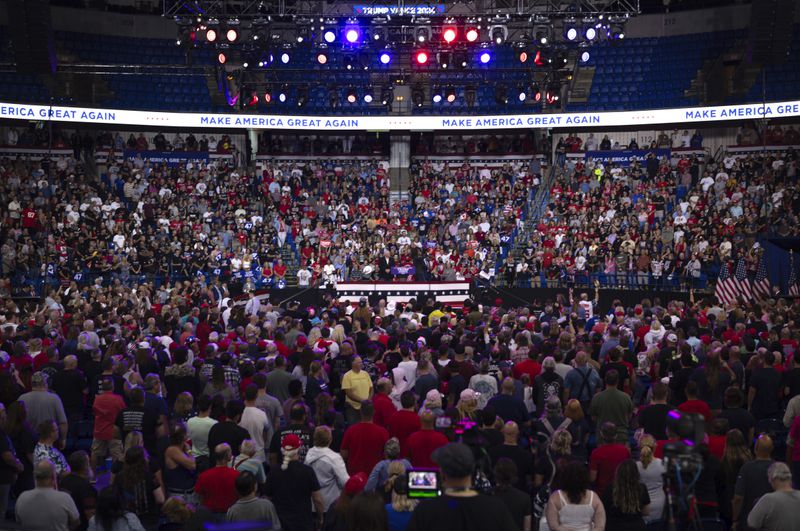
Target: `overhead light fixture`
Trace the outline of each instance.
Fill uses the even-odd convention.
[[[466,41],[470,43],[474,43],[474,42],[478,41],[480,34],[478,27],[470,27],[468,26],[465,33]]]
[[[431,101],[436,104],[441,103],[441,102],[443,98],[442,93],[440,88],[436,87],[435,86],[432,90]]]
[[[448,44],[452,43],[456,40],[457,36],[457,31],[455,27],[446,27],[443,29],[442,36],[443,40]]]
[[[502,25],[494,25],[496,26],[491,26],[489,31],[493,42],[498,45],[502,44],[506,41],[508,34],[508,30],[506,26]]]
[[[445,93],[445,97],[447,102],[449,103],[453,103],[456,99],[456,90],[454,86],[450,85],[447,89]]]
[[[577,22],[574,17],[570,17],[565,19],[563,23],[564,33],[564,37],[567,41],[571,42],[575,42],[578,38],[580,34],[577,26]]]
[[[428,26],[418,26],[415,30],[415,38],[416,42],[421,43],[429,42],[431,39],[431,28]]]
[[[357,93],[355,89],[356,88],[350,87],[347,92],[346,97],[347,102],[351,104],[354,104],[357,100]]]
[[[335,31],[334,31],[330,29],[324,31],[323,36],[324,41],[329,44],[333,43],[336,39],[336,35]]]
[[[380,63],[384,65],[388,65],[391,61],[391,54],[387,51],[382,51],[379,57]]]
[[[506,105],[508,102],[508,95],[507,90],[505,86],[501,84],[495,87],[495,100],[497,104],[502,105]]]
[[[388,105],[392,103],[393,99],[393,87],[389,86],[383,88],[381,92],[381,105]]]
[[[418,51],[415,56],[417,64],[423,65],[427,63],[428,61],[428,56],[426,52],[424,51]]]
[[[419,107],[423,106],[424,102],[424,90],[419,84],[412,89],[412,101],[415,106]]]

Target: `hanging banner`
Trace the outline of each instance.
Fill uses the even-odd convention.
[[[145,161],[148,161],[154,164],[165,164],[168,166],[185,166],[188,162],[209,163],[209,156],[208,152],[149,151],[125,150],[123,155],[126,160],[134,160],[138,158]]]
[[[650,150],[626,150],[588,151],[584,152],[584,158],[587,160],[601,161],[604,165],[612,164],[625,167],[630,166],[634,160],[641,162],[647,158],[648,154],[653,153],[659,159],[664,157],[671,158],[671,149],[652,149]]]
[[[249,129],[335,131],[404,131],[413,130],[436,131],[471,131],[505,129],[619,127],[640,127],[663,124],[679,124],[683,127],[694,124],[766,118],[779,118],[800,116],[800,101],[774,103],[612,112],[557,113],[553,114],[515,114],[480,116],[308,116],[245,114],[188,113],[102,109],[6,103],[0,103],[0,119],[32,121],[48,120],[77,123],[171,127],[187,129]],[[289,109],[275,105],[276,110]]]

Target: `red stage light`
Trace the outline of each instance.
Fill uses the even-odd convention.
[[[443,37],[444,41],[448,43],[448,44],[454,42],[457,36],[457,33],[455,28],[446,28],[443,32]]]
[[[427,63],[428,60],[428,56],[426,52],[422,51],[421,51],[416,54],[416,60],[418,64],[423,64]]]
[[[221,64],[225,64],[226,60],[226,57],[224,53],[219,53],[218,58],[219,63]]]

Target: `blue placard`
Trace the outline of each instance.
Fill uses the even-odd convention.
[[[671,149],[652,149],[648,150],[622,150],[590,151],[585,151],[585,160],[590,159],[601,162],[605,165],[612,164],[625,167],[630,166],[633,161],[637,160],[641,162],[645,161],[649,153],[653,153],[658,159],[665,157],[669,158],[671,155]]]

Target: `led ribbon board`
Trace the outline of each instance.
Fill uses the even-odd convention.
[[[206,128],[335,131],[406,131],[410,130],[437,131],[474,131],[499,129],[618,127],[641,127],[665,124],[694,124],[764,118],[778,118],[800,116],[800,101],[768,103],[613,112],[593,112],[546,114],[517,114],[474,116],[352,116],[343,115],[316,116],[248,114],[190,113],[143,111],[4,103],[0,102],[0,119],[35,121],[51,120],[59,122],[88,123],[124,126],[128,125],[198,129]]]

